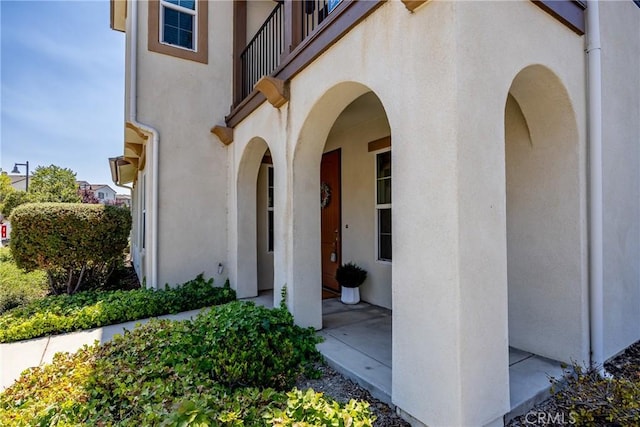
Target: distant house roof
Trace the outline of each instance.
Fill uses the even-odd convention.
[[[8,175],[11,179],[11,181],[12,185],[19,182],[25,181],[26,177],[26,175]]]
[[[109,185],[105,184],[95,184],[91,187],[93,187],[93,190],[99,190],[107,188],[111,190],[112,192],[116,193],[116,191],[112,189]]]
[[[107,188],[111,190],[114,194],[116,191],[112,189],[109,185],[105,184],[91,184],[87,181],[81,180],[77,180],[76,183],[78,187],[84,190],[96,191],[99,190]]]

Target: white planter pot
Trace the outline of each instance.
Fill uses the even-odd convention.
[[[360,298],[359,287],[354,288],[342,287],[341,294],[341,301],[342,303],[351,305],[360,303]]]

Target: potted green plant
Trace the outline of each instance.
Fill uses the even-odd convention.
[[[357,304],[360,300],[359,286],[364,282],[367,276],[367,272],[363,269],[354,263],[350,262],[337,267],[335,279],[341,285],[341,301],[345,304]]]

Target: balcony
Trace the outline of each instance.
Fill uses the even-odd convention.
[[[225,119],[227,127],[233,128],[265,101],[265,96],[253,88],[263,76],[270,76],[284,82],[288,81],[308,65],[361,21],[383,4],[387,0],[274,0],[274,6],[262,24],[247,43],[248,11],[248,0],[235,0],[234,5],[234,21],[233,102],[230,113]],[[584,18],[585,2],[578,0],[562,0],[558,1],[530,0],[535,4],[550,14],[570,29],[580,35],[584,34]],[[406,7],[412,11],[419,4],[424,4],[427,0],[402,0]]]
[[[234,88],[233,103],[230,114],[226,118],[227,126],[233,127],[254,110],[265,100],[264,96],[253,88],[262,76],[271,76],[287,82],[317,57],[384,2],[384,0],[364,0],[360,1],[336,0],[277,0],[274,7],[250,40],[246,42],[248,18],[248,10],[247,1],[234,1]]]

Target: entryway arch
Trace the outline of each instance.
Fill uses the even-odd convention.
[[[269,179],[274,180],[274,175],[269,173],[268,168],[273,168],[273,162],[267,142],[259,137],[254,137],[244,147],[237,170],[236,191],[237,206],[236,211],[237,247],[237,261],[236,291],[239,298],[243,298],[257,296],[259,290],[269,289],[273,288],[273,246],[269,247],[269,233],[271,233],[271,245],[276,244],[273,238],[273,206],[274,202],[272,181],[271,192],[268,187]],[[271,211],[271,229],[269,229],[269,207]],[[264,188],[258,187],[258,183],[265,184]],[[265,241],[267,246],[267,253],[263,253],[265,248]],[[268,262],[272,262],[269,269]]]
[[[569,362],[587,357],[586,289],[585,194],[579,133],[574,109],[568,92],[558,76],[547,67],[540,65],[531,65],[521,70],[514,78],[505,102],[505,142],[508,297],[508,315],[509,343],[511,347],[555,360]]]
[[[322,328],[322,310],[321,306],[323,269],[325,279],[333,274],[326,267],[352,261],[368,270],[369,276],[363,288],[363,298],[374,304],[391,308],[391,260],[378,259],[377,241],[379,237],[376,213],[376,153],[391,149],[391,129],[382,101],[368,86],[357,82],[342,82],[327,90],[312,107],[295,142],[291,173],[292,199],[292,285],[289,291],[289,304],[297,320],[306,326]],[[333,193],[341,195],[340,219],[332,221],[336,242],[336,249],[332,250],[322,238],[321,177],[323,156],[329,152],[340,157],[336,167],[339,174],[340,190]],[[391,251],[391,201],[382,208],[389,208],[386,218],[388,226],[383,237],[388,241],[389,259]],[[388,169],[390,174],[392,157],[388,154]],[[389,174],[388,185],[390,198],[391,178]]]

